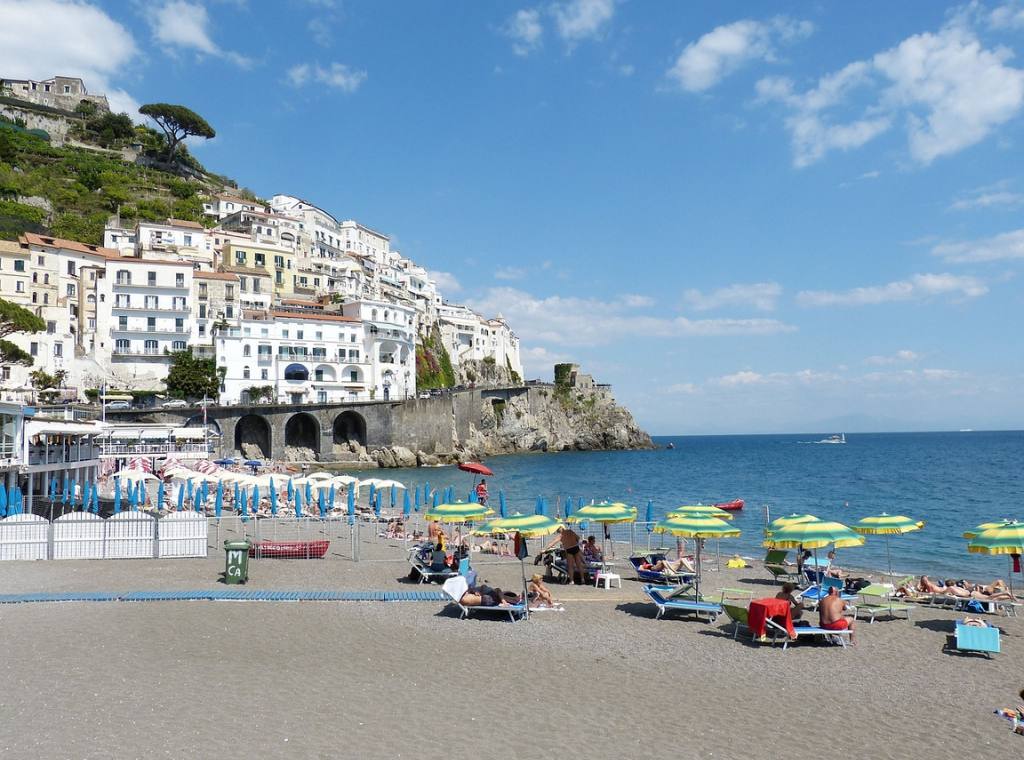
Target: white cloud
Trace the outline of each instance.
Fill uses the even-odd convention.
[[[307,24],[307,28],[313,41],[318,45],[322,47],[329,47],[333,38],[331,27],[324,19],[316,17],[310,20]]]
[[[710,381],[713,384],[725,387],[731,387],[761,384],[768,382],[768,378],[760,373],[748,370],[743,370],[738,372],[716,378]]]
[[[202,4],[185,0],[166,0],[161,4],[147,7],[146,16],[154,39],[169,50],[179,48],[228,60],[242,68],[248,68],[253,63],[250,59],[238,53],[222,49],[212,40],[209,14]]]
[[[123,111],[138,119],[138,102],[122,89],[116,88],[112,83],[136,57],[138,49],[130,31],[97,7],[87,3],[58,0],[0,0],[0,71],[5,77],[43,79],[56,75],[81,76],[90,92],[106,94],[115,113]]]
[[[1006,65],[1014,53],[1005,47],[986,49],[970,27],[968,14],[959,14],[937,32],[916,34],[867,60],[853,62],[836,72],[822,77],[815,86],[803,93],[795,92],[792,80],[775,78],[762,79],[757,88],[761,100],[786,103],[791,112],[785,121],[792,138],[795,165],[802,168],[819,160],[829,151],[856,149],[885,132],[899,120],[905,124],[911,157],[920,164],[929,164],[937,158],[958,152],[985,139],[995,128],[1016,116],[1024,105],[1024,71]],[[860,109],[859,117],[840,119],[831,113],[841,106],[850,106],[850,96],[855,89],[869,90],[871,103]]]
[[[705,294],[696,289],[688,289],[683,295],[684,302],[691,308],[698,311],[704,311],[729,306],[747,307],[763,311],[771,311],[775,309],[777,300],[782,292],[781,286],[774,282],[760,282],[762,283],[734,284]]]
[[[444,292],[457,292],[463,288],[454,274],[442,271],[429,271],[429,276],[435,283],[439,291]]]
[[[686,47],[666,75],[680,89],[690,92],[700,92],[710,89],[745,64],[755,60],[774,61],[776,45],[809,36],[813,30],[813,25],[807,21],[798,21],[781,16],[767,21],[746,19],[717,27]]]
[[[908,349],[898,351],[892,355],[875,355],[867,357],[864,361],[868,365],[880,366],[915,362],[921,358],[918,354]]]
[[[657,337],[724,336],[739,335],[771,335],[794,331],[795,327],[773,319],[733,319],[729,318],[694,320],[681,317],[674,318],[635,313],[639,305],[635,298],[607,299],[553,296],[539,298],[515,288],[502,287],[489,289],[482,297],[468,300],[467,305],[484,314],[503,313],[526,343],[542,343],[567,346],[602,345],[618,340]]]
[[[648,296],[637,294],[625,294],[619,298],[625,306],[632,308],[641,308],[653,306],[655,302],[654,299]]]
[[[551,12],[554,17],[557,32],[562,39],[571,44],[585,40],[599,38],[603,32],[604,28],[611,20],[615,11],[615,0],[572,0],[552,5]]]
[[[932,253],[951,262],[984,262],[1019,259],[1024,258],[1024,229],[1017,229],[1012,231],[977,240],[952,243],[940,243],[932,248]]]
[[[496,280],[506,280],[506,281],[522,279],[526,274],[526,269],[507,266],[506,267],[502,267],[495,271],[494,276]]]
[[[694,395],[700,392],[700,388],[693,383],[678,383],[667,386],[666,390],[669,394],[690,395]]]
[[[305,63],[292,66],[287,72],[288,81],[295,87],[301,87],[312,81],[340,90],[346,93],[354,93],[368,77],[366,70],[358,70],[344,64],[334,62],[325,68],[317,64],[311,64]]]
[[[950,206],[950,210],[968,210],[998,207],[1016,208],[1024,204],[1024,194],[1006,191],[986,193],[956,200]]]
[[[516,55],[526,56],[540,47],[543,33],[540,10],[535,9],[520,9],[508,19],[502,28],[503,33],[513,41],[513,50]]]
[[[802,306],[818,307],[827,306],[853,306],[922,300],[938,296],[948,295],[960,298],[971,298],[981,296],[988,292],[988,287],[980,280],[974,277],[944,273],[940,274],[916,274],[905,280],[891,282],[883,285],[854,288],[846,291],[802,291],[797,294],[797,302]]]
[[[996,29],[1024,29],[1024,4],[1017,2],[1009,2],[992,10],[988,19],[990,26]]]

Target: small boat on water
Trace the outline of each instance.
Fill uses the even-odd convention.
[[[832,435],[827,438],[817,441],[817,443],[822,444],[846,444],[845,433],[842,434]]]
[[[718,503],[712,505],[718,508],[727,511],[735,511],[743,509],[745,503],[743,499],[736,499],[728,502]]]
[[[672,442],[670,442],[666,444],[666,448],[667,450],[671,450],[675,449],[675,444]]]

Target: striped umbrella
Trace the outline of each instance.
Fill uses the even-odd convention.
[[[505,518],[499,518],[492,520],[488,523],[492,533],[518,533],[521,539],[545,536],[553,534],[563,527],[563,522],[544,515],[530,514],[522,514],[517,512]],[[523,600],[527,599],[527,586],[525,564],[526,550],[525,543],[516,546],[523,551],[517,551],[520,560],[523,588]],[[526,615],[530,615],[528,609]]]
[[[1015,521],[1005,518],[1000,520],[983,523],[970,530],[963,533],[963,538],[968,539],[974,539],[983,532],[995,528],[1001,528],[1011,524]]]
[[[593,521],[603,523],[615,523],[634,522],[637,517],[637,509],[622,503],[606,503],[591,504],[583,506],[567,518],[567,522],[580,523],[578,522]]]
[[[740,536],[740,531],[726,522],[715,517],[706,516],[699,514],[684,514],[676,517],[670,517],[659,522],[654,526],[654,531],[696,540],[696,570],[695,599],[700,599],[699,587],[701,574],[701,553],[704,540],[710,538],[719,539]]]
[[[776,531],[789,525],[798,524],[809,522],[820,522],[819,518],[813,515],[807,514],[794,514],[787,516],[780,517],[770,522],[766,530],[766,536],[769,536]]]
[[[916,521],[908,517],[897,515],[890,515],[884,512],[879,515],[865,517],[852,526],[853,530],[860,534],[867,535],[885,535],[886,543],[889,577],[893,576],[890,547],[890,535],[901,535],[919,530],[924,527],[924,521]]]
[[[833,544],[838,548],[862,546],[865,538],[839,522],[816,520],[798,523],[793,523],[773,531],[763,544],[766,548],[789,549],[810,549],[814,551],[815,567],[818,568],[817,549]]]
[[[1010,583],[1009,591],[1012,597],[1012,576],[1015,560],[1019,571],[1019,556],[1024,553],[1024,523],[1013,521],[1006,524],[983,531],[968,544],[968,551],[972,553],[995,555],[1007,555],[1010,565],[1009,579]]]
[[[440,504],[431,508],[424,516],[426,520],[442,522],[459,523],[471,522],[495,513],[491,509],[477,503],[463,502],[456,502]]]
[[[667,518],[684,517],[692,515],[701,515],[727,521],[731,521],[734,517],[730,512],[721,509],[712,505],[694,505],[677,507],[667,514]]]

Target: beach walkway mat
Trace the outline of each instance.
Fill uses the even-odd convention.
[[[281,602],[315,601],[338,602],[350,601],[367,602],[438,602],[447,600],[441,591],[387,591],[275,590],[242,588],[238,589],[222,589],[167,591],[94,592],[53,592],[10,594],[0,594],[0,604],[38,603],[43,602],[148,602],[171,601],[236,601]]]

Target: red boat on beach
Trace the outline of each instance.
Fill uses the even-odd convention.
[[[741,510],[744,506],[744,499],[736,499],[731,501],[722,503],[717,503],[713,505],[718,508],[727,511],[734,511]]]
[[[250,557],[261,558],[308,559],[316,559],[323,558],[329,546],[329,540],[314,540],[312,541],[258,541],[252,543],[249,553]]]

